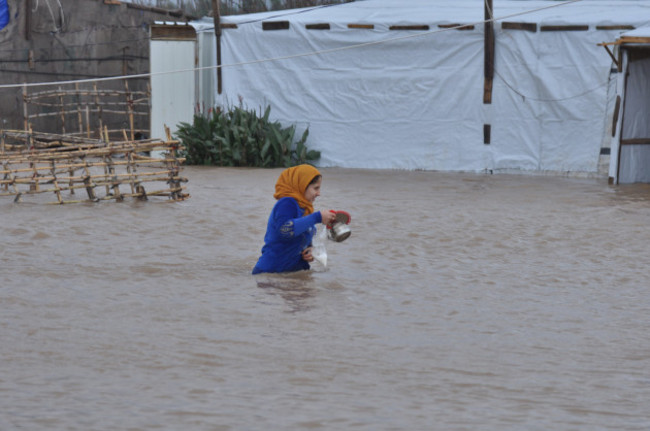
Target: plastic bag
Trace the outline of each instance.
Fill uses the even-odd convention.
[[[322,226],[314,236],[313,240],[313,244],[312,255],[317,262],[321,263],[325,268],[327,265],[327,253],[325,245],[327,238],[327,230],[325,226]]]

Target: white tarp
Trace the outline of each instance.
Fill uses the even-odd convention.
[[[612,143],[613,156],[610,163],[610,177],[615,179],[621,184],[640,182],[649,183],[650,177],[650,132],[650,56],[642,56],[632,61],[626,49],[638,49],[642,47],[650,52],[650,44],[633,44],[623,48],[623,72],[619,78],[618,93],[622,101],[622,107],[620,124]],[[650,38],[650,27],[643,27],[624,33],[624,38]],[[629,142],[635,140],[645,143],[623,145],[619,148],[621,140]]]
[[[598,43],[615,40],[623,30],[600,29],[596,26],[644,25],[650,21],[650,1],[626,1],[584,0],[566,5],[553,1],[495,0],[495,74],[491,104],[483,104],[484,36],[482,0],[366,0],[336,6],[222,17],[222,23],[238,24],[236,29],[224,29],[222,34],[223,94],[214,96],[216,103],[230,105],[242,103],[249,108],[262,108],[270,104],[272,118],[286,125],[297,124],[299,129],[309,128],[308,147],[322,151],[319,166],[467,171],[512,170],[596,172],[602,142],[609,144],[612,105],[615,92],[611,58]],[[536,32],[501,29],[501,21],[535,23]],[[541,26],[588,25],[587,31],[541,31]],[[289,30],[262,30],[262,22],[290,21]],[[393,25],[429,25],[430,31],[389,31]],[[458,23],[475,25],[472,30],[446,30],[438,26]],[[488,123],[491,127],[490,145],[484,144],[484,127]],[[306,29],[306,25],[328,23],[329,30]],[[348,24],[373,24],[373,29],[349,28]],[[197,33],[214,31],[206,20]]]

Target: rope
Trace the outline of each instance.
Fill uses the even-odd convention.
[[[593,88],[585,91],[579,94],[562,98],[554,99],[547,99],[537,98],[525,95],[520,91],[515,88],[507,81],[503,77],[499,72],[495,69],[496,74],[504,83],[509,89],[518,95],[521,96],[524,101],[527,99],[540,102],[557,102],[564,101],[580,97],[595,91],[608,84],[609,80],[600,84]]]

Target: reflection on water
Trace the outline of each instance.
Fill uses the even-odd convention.
[[[650,430],[650,332],[646,323],[650,314],[647,279],[650,209],[649,185],[610,186],[602,179],[331,169],[324,169],[323,190],[315,209],[349,210],[354,234],[342,243],[327,241],[327,269],[315,263],[313,272],[250,275],[261,249],[278,169],[235,169],[190,167],[185,170],[192,199],[172,204],[157,200],[56,206],[0,200],[0,280],[0,368],[0,429],[59,430],[171,429],[214,430],[354,429],[363,430]]]
[[[286,302],[289,308],[288,311],[293,313],[303,311],[309,311],[313,305],[309,301],[316,296],[316,290],[312,285],[311,271],[301,271],[296,273],[275,275],[269,274],[256,275],[257,282],[257,286],[270,295],[278,295]]]

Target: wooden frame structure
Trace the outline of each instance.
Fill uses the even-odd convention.
[[[123,201],[127,197],[145,200],[153,196],[167,197],[171,201],[181,201],[189,198],[183,185],[188,180],[180,176],[181,166],[185,159],[177,157],[180,142],[171,140],[168,133],[168,140],[128,140],[124,131],[124,141],[110,143],[105,129],[105,140],[22,131],[0,130],[0,196],[12,196],[15,202],[21,202],[24,197],[31,197],[39,201],[36,195],[53,195],[56,201],[46,203],[60,204],[107,200]],[[156,190],[146,190],[144,185],[158,182],[166,185]],[[76,195],[77,190],[86,191],[87,198],[69,198]],[[164,158],[150,157],[153,151],[162,153]]]
[[[624,127],[627,101],[630,97],[628,93],[628,84],[630,80],[636,78],[635,74],[630,74],[630,62],[650,59],[650,37],[647,30],[641,31],[640,35],[629,35],[624,34],[615,41],[611,42],[605,42],[598,44],[604,48],[616,66],[617,71],[621,74],[619,81],[621,89],[616,97],[612,122],[612,148],[616,150],[611,153],[616,166],[611,165],[608,180],[610,184],[620,184],[624,148],[635,148],[634,152],[642,152],[646,154],[645,158],[640,158],[635,170],[648,172],[648,146],[650,146],[650,137],[643,136],[631,138],[624,138]],[[640,182],[647,182],[650,175],[646,175]],[[635,29],[630,26],[623,29]],[[647,94],[641,96],[647,100]],[[646,148],[640,150],[642,146]]]
[[[121,136],[124,129],[128,130],[130,140],[134,140],[149,133],[149,130],[136,128],[136,117],[141,117],[148,121],[150,113],[150,89],[148,85],[147,91],[130,91],[127,79],[124,81],[124,89],[109,89],[99,88],[96,82],[92,83],[92,88],[83,88],[76,82],[73,88],[61,88],[29,93],[27,86],[23,86],[23,106],[24,130],[44,130],[39,123],[44,119],[56,119],[57,129],[62,135],[77,136],[84,136],[88,138],[103,138],[106,132],[106,126],[110,127],[107,132],[112,136]]]

